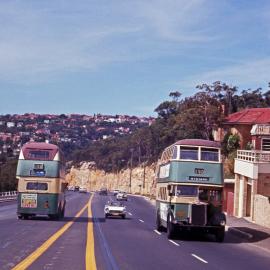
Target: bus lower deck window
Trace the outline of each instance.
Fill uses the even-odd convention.
[[[46,183],[32,182],[28,182],[26,186],[26,189],[29,190],[48,190],[48,184]]]
[[[176,193],[177,196],[190,196],[192,197],[197,196],[198,192],[198,187],[194,186],[177,186]]]

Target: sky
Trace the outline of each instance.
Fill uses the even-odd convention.
[[[0,0],[0,114],[21,114],[29,112],[59,114],[79,113],[91,115],[95,113],[110,114],[125,114],[143,116],[155,116],[154,109],[162,102],[169,99],[168,94],[173,91],[182,92],[182,98],[196,94],[198,84],[220,81],[244,89],[255,89],[259,87],[266,91],[270,80],[270,1],[266,0],[147,0],[50,0],[43,1],[33,0]]]

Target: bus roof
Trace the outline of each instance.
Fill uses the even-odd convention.
[[[22,148],[22,150],[24,150],[28,148],[31,149],[39,149],[54,150],[58,150],[58,146],[53,144],[42,142],[29,142],[25,144],[24,144]]]
[[[53,160],[56,154],[58,153],[59,149],[57,145],[47,143],[43,142],[29,142],[25,144],[24,144],[21,150],[21,151],[23,154],[24,159],[25,159],[32,160],[30,159],[39,160]]]
[[[221,146],[220,142],[213,141],[200,139],[182,139],[184,140],[180,140],[173,144],[176,145],[184,145],[189,146],[187,145],[194,146],[202,146],[211,147],[220,148]]]

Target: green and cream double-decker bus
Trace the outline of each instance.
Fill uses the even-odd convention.
[[[177,142],[164,150],[158,164],[156,173],[157,179],[156,210],[157,208],[156,218],[157,230],[167,229],[167,237],[171,238],[186,231],[195,231],[214,234],[218,242],[224,241],[226,218],[222,210],[222,197],[224,181],[223,176],[223,168],[221,158],[220,144],[216,142],[212,141],[196,139],[185,139]]]
[[[37,215],[47,215],[51,218],[59,218],[64,216],[65,206],[65,191],[66,187],[65,180],[65,169],[60,149],[56,145],[47,143],[29,142],[24,145],[21,149],[18,162],[16,175],[18,179],[18,203],[17,214],[19,219],[23,218],[24,219]]]

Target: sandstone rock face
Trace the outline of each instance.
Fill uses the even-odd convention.
[[[155,163],[150,166],[142,166],[131,169],[133,170],[128,169],[122,170],[117,173],[105,173],[104,171],[96,169],[93,162],[85,162],[81,163],[79,168],[72,167],[70,171],[66,176],[66,179],[69,184],[75,186],[82,186],[86,187],[89,191],[98,190],[102,187],[105,187],[110,190],[118,189],[124,191],[134,194],[140,194],[148,196],[154,198],[155,196]]]

